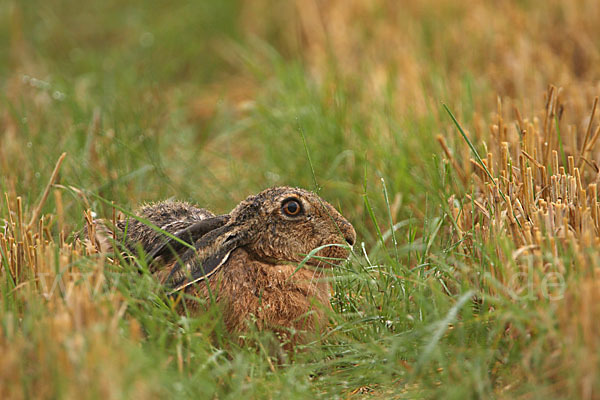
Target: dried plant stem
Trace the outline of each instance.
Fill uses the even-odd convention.
[[[27,229],[30,229],[39,217],[42,209],[48,197],[50,190],[52,186],[55,182],[58,176],[61,165],[64,160],[66,156],[66,152],[62,153],[57,162],[47,185],[40,200],[33,213],[29,223],[27,226]]]
[[[442,148],[442,149],[459,177],[460,181],[465,184],[467,180],[465,175],[462,169],[458,164],[455,158],[448,147],[444,138],[442,135],[437,135],[436,139]]]
[[[598,102],[598,97],[595,97],[588,125],[584,139],[581,149],[580,154],[580,156],[584,156],[587,148],[588,141],[590,137],[593,122]]]
[[[550,86],[546,95],[546,103],[537,122],[531,123],[515,110],[516,119],[512,125],[503,121],[500,105],[496,121],[490,125],[488,143],[483,146],[488,151],[485,159],[481,158],[466,133],[445,106],[466,145],[461,153],[466,161],[470,151],[475,157],[460,170],[466,177],[473,176],[471,193],[465,193],[461,209],[454,207],[456,200],[455,195],[449,198],[454,224],[458,227],[455,238],[461,251],[467,255],[481,251],[469,240],[465,240],[465,227],[472,227],[473,235],[488,244],[495,244],[499,238],[506,238],[514,242],[513,254],[498,250],[499,260],[511,260],[517,268],[513,270],[490,271],[490,277],[514,290],[515,277],[522,272],[524,267],[534,266],[544,273],[548,267],[562,273],[566,269],[561,255],[574,250],[577,255],[581,249],[600,246],[600,205],[597,186],[599,168],[595,161],[588,161],[584,156],[586,152],[594,152],[594,147],[600,134],[600,128],[593,128],[593,121],[598,105],[598,97],[594,101],[590,120],[579,138],[575,124],[562,130],[568,134],[561,137],[559,121],[563,108],[559,100],[560,89]],[[437,138],[453,166],[461,164],[461,160],[450,158],[451,150],[447,149],[444,140]],[[588,163],[594,171],[583,170],[576,162]],[[533,286],[539,287],[541,283],[536,281]],[[552,259],[545,259],[549,253]],[[506,127],[514,127],[511,132]]]

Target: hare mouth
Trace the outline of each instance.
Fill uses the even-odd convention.
[[[312,252],[302,261],[311,266],[326,269],[337,268],[349,260],[352,250],[351,252],[352,247],[350,247],[335,243],[337,244],[328,244],[314,250],[321,249],[315,253]]]
[[[302,261],[305,265],[322,269],[330,269],[338,267],[349,260],[350,254],[338,254],[316,255]]]
[[[308,259],[296,260],[283,260],[270,257],[263,258],[255,260],[257,261],[273,265],[289,265],[303,267],[322,269],[331,269],[337,267],[348,260],[349,256],[345,258],[338,257],[334,256],[314,256]]]

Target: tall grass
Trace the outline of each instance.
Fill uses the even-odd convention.
[[[0,13],[0,398],[39,398],[351,398],[598,397],[600,294],[598,279],[598,112],[595,100],[599,90],[597,2],[490,2],[412,1],[398,3],[351,0],[324,2],[155,2],[151,5],[110,1],[81,4],[68,0],[1,3]],[[227,212],[242,199],[266,187],[283,183],[317,190],[353,223],[360,237],[349,262],[334,270],[331,325],[321,339],[276,360],[269,332],[249,332],[245,347],[222,330],[218,307],[200,315],[180,315],[141,260],[113,259],[79,243],[74,236],[92,212],[109,219],[144,202],[172,198],[193,201],[216,212]],[[53,168],[63,151],[68,154],[54,177]]]

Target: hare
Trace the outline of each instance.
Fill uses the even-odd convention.
[[[203,298],[211,297],[222,307],[224,323],[229,332],[238,333],[245,331],[251,319],[258,329],[267,329],[289,337],[294,342],[303,336],[292,334],[298,331],[315,332],[326,326],[327,320],[325,308],[330,307],[330,284],[321,278],[324,268],[337,265],[347,257],[356,237],[355,229],[337,210],[314,193],[302,189],[289,187],[274,187],[249,197],[236,206],[229,214],[216,216],[210,212],[187,203],[168,201],[142,207],[138,212],[139,216],[181,240],[176,240],[135,219],[118,221],[115,234],[120,237],[130,251],[143,250],[156,277],[174,293],[181,292]],[[94,239],[104,245],[103,250],[110,250],[107,239],[110,233],[106,227],[100,227]],[[197,309],[200,303],[186,296],[188,309]],[[309,258],[301,268],[297,266],[310,253],[317,248],[316,257]],[[183,245],[181,241],[189,243],[190,247]]]

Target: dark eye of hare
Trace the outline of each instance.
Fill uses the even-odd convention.
[[[294,199],[287,199],[283,202],[282,209],[283,213],[289,216],[298,216],[301,212],[302,208],[300,203],[298,200]]]

